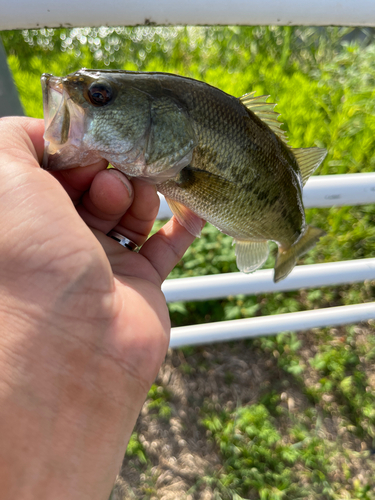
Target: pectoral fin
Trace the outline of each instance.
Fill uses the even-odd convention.
[[[192,235],[196,237],[200,237],[201,231],[204,224],[203,220],[188,208],[176,201],[171,199],[166,196],[165,198],[173,214],[181,225],[187,229]]]
[[[245,273],[250,273],[254,271],[263,265],[267,259],[269,252],[268,241],[255,241],[237,240],[233,240],[236,245],[235,251],[237,266],[239,270]]]

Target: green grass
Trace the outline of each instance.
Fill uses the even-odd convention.
[[[114,68],[147,71],[166,71],[201,79],[237,97],[254,89],[260,94],[271,94],[293,147],[319,146],[327,148],[328,156],[316,175],[328,175],[374,171],[375,162],[375,44],[368,40],[362,46],[342,41],[350,30],[334,28],[324,29],[280,27],[152,28],[139,27],[114,30],[50,30],[1,33],[25,112],[30,116],[42,117],[42,99],[39,79],[42,72],[62,75],[83,67]],[[193,499],[199,498],[200,488],[210,487],[215,499],[259,499],[374,500],[375,471],[372,451],[375,447],[375,386],[374,382],[375,340],[373,325],[364,332],[356,327],[317,330],[301,336],[291,333],[233,344],[233,355],[239,357],[245,350],[268,361],[272,375],[262,386],[256,401],[238,399],[234,409],[221,400],[190,394],[192,405],[199,408],[199,426],[204,429],[220,460],[220,467],[202,471],[202,477],[190,490]],[[217,301],[179,303],[169,304],[173,326],[241,318],[374,301],[375,282],[362,284],[252,296],[237,296]],[[306,264],[373,257],[375,245],[375,205],[307,210],[307,222],[326,230],[327,234],[301,262]],[[169,277],[175,278],[237,271],[231,239],[208,224]],[[138,487],[143,498],[156,498],[157,462],[144,446],[137,428],[129,443],[126,465],[139,473]],[[158,380],[151,389],[144,408],[149,418],[166,428],[178,414],[178,393],[170,386]],[[179,351],[175,368],[187,381],[209,376],[216,363],[203,357],[201,348],[187,348]],[[287,406],[284,396],[292,388],[304,400],[304,407],[297,414]],[[222,382],[229,389],[240,383],[236,374],[227,369]],[[326,421],[333,422],[336,434],[322,438],[326,428]],[[358,463],[373,474],[360,477]],[[272,251],[265,267],[274,267]],[[154,231],[163,224],[157,221]]]

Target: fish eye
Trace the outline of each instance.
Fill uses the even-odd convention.
[[[111,88],[108,84],[98,83],[93,83],[88,90],[88,96],[91,103],[95,106],[103,106],[107,104],[112,100],[113,96],[113,92]]]

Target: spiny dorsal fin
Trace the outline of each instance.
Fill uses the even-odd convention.
[[[315,147],[313,148],[297,148],[291,149],[296,159],[300,169],[302,176],[303,185],[305,185],[307,181],[312,174],[319,166],[327,155],[327,151],[324,149]]]
[[[281,115],[273,110],[276,104],[266,102],[270,95],[259,96],[255,97],[255,90],[239,98],[240,102],[248,109],[258,116],[261,120],[267,124],[275,134],[279,136],[285,142],[287,142],[286,133],[279,127],[283,124],[276,119]]]

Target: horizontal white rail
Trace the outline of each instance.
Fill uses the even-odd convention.
[[[197,301],[223,298],[240,294],[249,295],[290,291],[305,288],[318,288],[326,286],[334,286],[362,282],[366,280],[375,280],[375,258],[318,264],[297,266],[286,279],[277,283],[273,282],[273,269],[257,271],[253,274],[233,273],[166,280],[161,287],[167,302],[184,301]]]
[[[375,302],[363,304],[335,307],[292,313],[280,314],[263,317],[259,317],[183,327],[172,328],[171,335],[170,348],[176,348],[184,346],[208,344],[276,334],[287,331],[300,331],[315,328],[348,324],[375,319]]]
[[[303,191],[303,199],[305,208],[321,208],[334,206],[361,205],[375,203],[375,173],[361,173],[359,174],[331,175],[327,176],[316,176],[309,179]],[[160,195],[161,202],[158,217],[160,219],[171,217],[171,212],[164,197]]]
[[[303,190],[303,199],[305,208],[319,208],[335,206],[356,205],[362,205],[375,203],[375,173],[360,173],[358,174],[349,174],[339,175],[319,176],[311,177],[306,184]]]
[[[257,0],[233,0],[229,3],[224,0],[191,0],[187,2],[180,2],[173,0],[107,0],[104,5],[102,0],[90,0],[90,2],[79,2],[75,0],[53,1],[44,0],[36,3],[29,0],[18,0],[11,2],[7,0],[0,0],[0,30],[49,27],[106,26],[156,24],[163,25],[226,25],[231,24],[254,25],[300,25],[325,26],[329,25],[352,26],[375,26],[375,0],[319,0],[311,1],[289,0],[265,0],[261,2]]]

